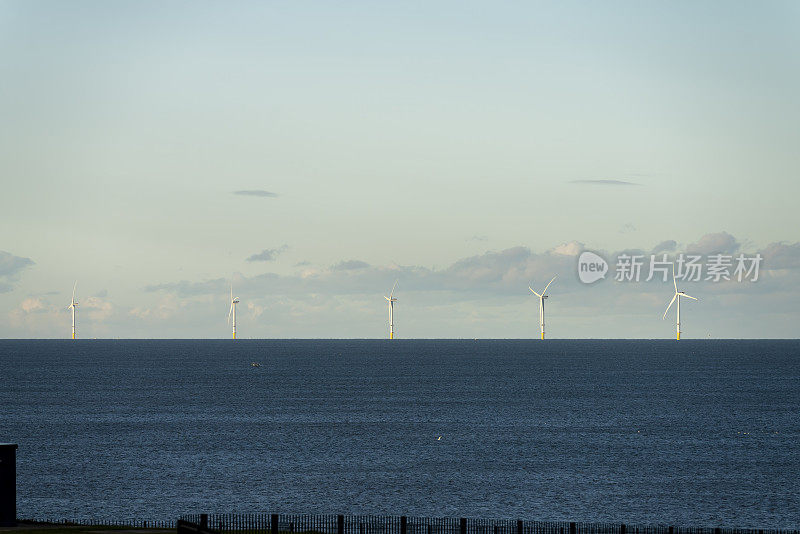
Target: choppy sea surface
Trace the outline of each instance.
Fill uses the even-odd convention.
[[[18,517],[45,519],[117,518],[172,519],[183,513],[251,512],[378,514],[623,522],[705,526],[799,528],[800,519],[800,341],[420,340],[126,340],[30,341],[0,340],[0,442],[17,442]]]

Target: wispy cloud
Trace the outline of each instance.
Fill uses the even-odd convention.
[[[44,313],[48,311],[48,308],[42,300],[38,298],[27,298],[22,301],[19,307],[22,312],[26,314],[35,313]]]
[[[288,245],[283,245],[277,248],[271,249],[265,249],[258,253],[252,255],[248,257],[245,261],[250,262],[263,262],[274,261],[280,254],[288,249]]]
[[[263,197],[274,198],[278,196],[276,193],[264,190],[240,190],[232,193],[236,195],[246,196]]]
[[[25,268],[35,264],[30,258],[17,256],[5,251],[0,251],[0,276],[11,276],[15,275]]]
[[[337,271],[344,271],[364,269],[370,267],[369,263],[359,260],[345,260],[347,261],[342,261],[332,266],[330,270]]]
[[[621,180],[599,179],[588,179],[586,180],[573,180],[569,182],[571,183],[581,185],[595,185],[618,186],[637,186],[642,185],[635,182],[625,181]]]
[[[218,293],[224,293],[227,289],[227,280],[223,278],[207,280],[197,282],[191,282],[185,280],[173,283],[167,283],[147,285],[143,288],[145,292],[155,292],[164,291],[176,294],[181,297]]]
[[[30,258],[17,256],[5,251],[0,251],[0,293],[12,291],[13,287],[12,282],[16,281],[20,272],[26,268],[35,264]]]

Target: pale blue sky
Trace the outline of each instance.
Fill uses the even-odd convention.
[[[592,251],[649,250],[662,240],[677,240],[677,252],[707,235],[728,232],[748,254],[783,242],[783,257],[796,255],[800,158],[800,4],[793,2],[735,3],[729,2],[430,2],[383,4],[368,2],[62,2],[0,1],[0,252],[0,337],[64,337],[70,329],[66,307],[73,281],[78,278],[80,299],[94,298],[80,309],[79,332],[90,337],[227,337],[225,279],[234,279],[240,298],[240,333],[245,337],[382,337],[385,333],[384,293],[399,276],[398,335],[406,337],[535,337],[538,311],[521,276],[559,268],[567,298],[552,297],[550,329],[555,337],[670,337],[672,329],[659,318],[670,295],[660,288],[580,287],[568,265],[548,260],[562,243],[579,242]],[[710,295],[692,319],[704,329],[686,337],[795,337],[799,308],[786,297],[799,292],[800,260],[784,262],[752,288],[695,288]],[[508,284],[483,291],[480,276],[451,270],[460,261],[478,263]],[[493,261],[492,254],[518,247],[531,251],[524,264]],[[774,311],[777,316],[745,315],[730,295]],[[459,282],[414,275],[409,266],[425,272],[452,272]],[[348,271],[332,267],[353,259],[370,266]],[[236,195],[241,190],[270,191],[276,196]],[[267,249],[270,261],[245,261]],[[586,183],[594,180],[630,181],[633,185]],[[595,317],[604,308],[611,318]]]

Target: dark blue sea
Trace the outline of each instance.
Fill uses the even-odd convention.
[[[800,528],[800,341],[393,340],[5,341],[0,341],[0,442],[18,442],[18,517],[42,519],[122,518],[173,519],[184,513],[247,512],[378,514],[623,522],[705,526]]]

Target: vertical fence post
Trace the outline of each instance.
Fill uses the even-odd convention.
[[[405,516],[401,516],[400,521],[400,534],[407,534],[407,517]]]
[[[467,528],[467,522],[466,518],[460,518],[460,534],[466,534]]]
[[[620,527],[620,534],[626,534],[626,526],[623,522]]]
[[[669,526],[668,533],[670,534],[674,534],[674,528],[673,526]]]
[[[517,534],[523,534],[523,521],[521,520],[517,520]]]
[[[200,514],[200,527],[204,529],[208,529],[208,514]]]
[[[337,534],[344,534],[344,516],[340,514],[340,515],[337,516]]]
[[[576,534],[577,532],[576,523],[574,522],[570,522],[569,525],[569,534]]]
[[[271,534],[277,534],[278,530],[278,514],[271,514]]]

